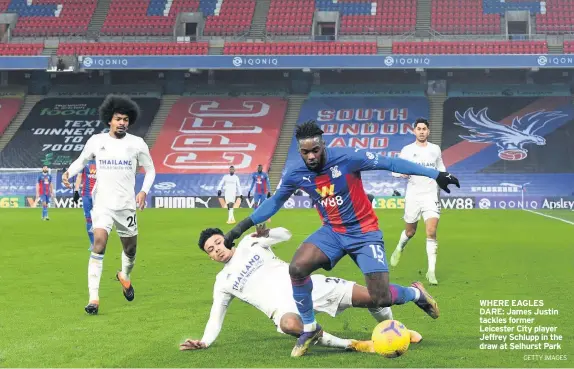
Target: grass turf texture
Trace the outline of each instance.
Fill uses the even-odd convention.
[[[88,316],[83,309],[88,300],[87,289],[88,243],[81,209],[50,209],[50,222],[41,222],[41,209],[14,210],[0,209],[2,229],[0,252],[0,367],[456,367],[571,367],[574,363],[574,317],[571,308],[574,298],[571,292],[573,250],[571,225],[523,211],[498,210],[444,211],[439,228],[438,287],[428,287],[439,303],[442,317],[433,321],[412,303],[393,307],[394,317],[424,335],[423,342],[410,348],[405,356],[390,360],[376,355],[346,352],[314,346],[306,357],[292,360],[289,355],[295,339],[277,333],[271,321],[257,310],[238,300],[232,302],[218,340],[208,350],[179,352],[178,344],[188,337],[200,339],[209,315],[215,275],[223,266],[210,260],[197,246],[198,232],[205,227],[220,225],[226,232],[227,211],[222,209],[188,210],[148,209],[138,215],[140,235],[135,268],[132,277],[137,296],[132,303],[126,301],[114,276],[121,265],[119,240],[114,232],[110,238],[100,288],[100,316]],[[534,325],[555,326],[563,337],[561,350],[549,351],[508,350],[479,350],[479,299],[521,299],[544,300],[544,308],[557,308],[561,315],[537,318]],[[312,210],[284,210],[274,217],[271,226],[284,226],[293,232],[293,241],[275,246],[275,253],[288,262],[301,241],[319,226],[318,215]],[[350,309],[335,319],[319,314],[318,320],[328,332],[347,338],[369,339],[376,322],[365,309]],[[398,267],[391,270],[391,282],[406,285],[417,279],[423,281],[426,270],[425,236],[421,222],[419,232],[409,244]],[[377,212],[385,235],[387,260],[394,249],[403,226],[400,209]],[[321,273],[363,282],[360,272],[349,258],[344,258],[332,272]],[[550,354],[567,355],[566,361],[524,360],[526,354]],[[239,220],[249,212],[240,209],[235,216]]]

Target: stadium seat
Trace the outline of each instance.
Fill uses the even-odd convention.
[[[315,11],[338,11],[340,15],[340,26],[339,31],[340,35],[359,34],[400,34],[414,30],[416,21],[416,0],[376,0],[372,1],[358,0],[350,0],[335,2],[331,0],[272,0],[267,21],[266,29],[269,34],[288,35],[309,35],[311,31]]]
[[[574,20],[574,3],[569,0],[546,0],[544,11],[536,15],[536,29],[537,33],[550,34],[571,34],[574,27],[573,18]]]
[[[486,14],[483,9],[483,3],[486,1],[478,0],[432,0],[431,7],[431,28],[443,34],[499,34],[501,31],[501,22],[500,14]]]
[[[539,54],[548,52],[547,41],[494,41],[482,42],[464,41],[462,42],[397,42],[393,43],[393,53],[398,54]]]
[[[7,56],[32,56],[41,55],[44,48],[44,44],[8,44],[0,43],[0,55]]]
[[[112,0],[108,13],[101,30],[101,34],[108,35],[154,36],[159,36],[172,35],[176,17],[179,12],[194,12],[198,11],[200,0],[173,0],[173,2],[162,0]]]
[[[203,33],[208,36],[215,35],[233,35],[247,33],[250,29],[256,3],[256,0],[224,0],[221,3],[221,8],[217,8],[209,15],[205,18],[205,25]],[[213,1],[214,5],[219,2]]]
[[[374,42],[287,42],[265,43],[237,42],[225,44],[223,52],[226,55],[313,55],[346,54],[357,55],[366,54],[377,54],[377,44]]]
[[[57,55],[153,55],[206,55],[208,51],[208,43],[187,43],[157,42],[153,43],[149,42],[126,42],[122,43],[60,43],[57,51]]]
[[[18,20],[14,29],[11,35],[18,36],[33,36],[86,35],[89,24],[97,4],[97,0],[65,0],[50,2],[35,1],[32,5],[29,5],[27,0],[0,0],[0,11],[18,13]]]

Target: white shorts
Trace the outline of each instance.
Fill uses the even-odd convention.
[[[105,229],[109,235],[114,225],[116,226],[116,231],[120,237],[132,237],[138,235],[137,219],[135,210],[112,210],[104,208],[98,208],[94,207],[91,213],[93,226],[93,229]]]
[[[323,312],[333,317],[335,317],[348,308],[352,306],[352,293],[355,282],[344,280],[344,279],[315,274],[311,276],[313,287],[312,297],[314,310],[317,312]],[[273,314],[272,319],[279,333],[284,333],[280,327],[280,322],[283,315],[287,313],[292,313],[299,314],[297,307],[291,294],[285,296],[284,300],[279,303],[278,308]]]
[[[419,197],[406,198],[405,206],[404,221],[407,223],[417,223],[421,216],[425,222],[431,218],[440,218],[441,204],[439,199],[435,196],[425,196]]]
[[[236,196],[237,197],[235,193],[225,193],[224,199],[225,197],[225,203],[226,205],[230,203],[234,204],[236,200]]]

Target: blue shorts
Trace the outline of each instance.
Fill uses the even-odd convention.
[[[91,211],[93,207],[92,198],[91,196],[83,196],[82,199],[83,208],[85,217],[87,219],[91,219]]]
[[[330,226],[323,226],[307,238],[304,242],[313,244],[323,251],[330,260],[330,265],[324,267],[325,270],[331,270],[344,255],[348,254],[364,274],[376,272],[388,272],[388,268],[382,235],[382,231],[376,231],[365,233],[335,233]]]
[[[266,197],[266,195],[264,194],[258,194],[256,193],[254,197],[255,203],[256,204],[259,206],[265,201]]]
[[[48,204],[50,203],[50,195],[40,195],[40,200],[43,204],[44,202]]]

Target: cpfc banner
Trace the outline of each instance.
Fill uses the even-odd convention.
[[[105,98],[47,98],[40,101],[35,105],[9,143],[0,154],[0,166],[16,168],[38,168],[46,165],[50,167],[67,167],[78,157],[88,139],[93,135],[109,130],[107,125],[99,121],[98,108]],[[145,136],[158,109],[160,100],[156,98],[137,98],[133,100],[141,107],[141,115],[137,123],[128,130],[131,134],[141,137]]]
[[[238,173],[253,173],[259,164],[263,164],[263,170],[267,172],[273,156],[287,107],[287,100],[280,98],[259,97],[247,98],[226,98],[204,97],[202,98],[181,98],[173,106],[151,152],[157,172],[171,174],[178,173],[195,174],[216,173],[223,174],[228,172],[229,166],[233,165]]]

